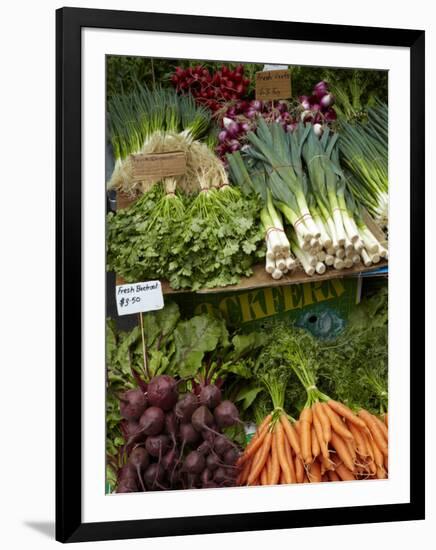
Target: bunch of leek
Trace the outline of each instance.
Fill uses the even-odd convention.
[[[386,104],[378,102],[376,106],[368,110],[368,122],[354,125],[345,122],[341,123],[339,146],[344,165],[350,173],[347,178],[347,186],[356,199],[377,219],[383,224],[387,226],[388,214],[388,110]]]

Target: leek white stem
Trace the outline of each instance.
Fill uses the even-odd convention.
[[[315,272],[315,268],[311,265],[308,263],[307,258],[303,251],[300,249],[296,243],[292,242],[291,245],[292,251],[298,259],[300,262],[304,270],[307,275],[312,276]]]
[[[319,250],[321,251],[318,251],[317,255],[316,255],[319,262],[324,262],[326,258],[326,254],[323,250]]]
[[[281,270],[277,269],[275,269],[272,274],[272,278],[276,280],[280,279],[283,275],[283,272]]]
[[[289,256],[286,260],[286,267],[288,271],[292,271],[296,267],[296,263],[295,259]]]
[[[325,273],[326,269],[326,267],[324,263],[320,262],[319,261],[316,265],[315,269],[317,273],[321,275]]]
[[[267,273],[272,274],[276,268],[274,259],[269,259],[267,256],[266,259],[265,269]]]
[[[281,258],[277,260],[276,261],[276,268],[282,271],[285,269],[286,269],[286,263],[285,259]]]
[[[355,254],[352,258],[353,264],[356,265],[360,264],[361,262],[361,258],[359,254]]]
[[[365,267],[369,267],[373,264],[372,263],[371,259],[366,249],[364,247],[361,252],[361,256]]]
[[[324,261],[327,266],[332,266],[335,260],[334,255],[328,254],[327,254]]]

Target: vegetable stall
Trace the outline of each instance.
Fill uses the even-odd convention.
[[[350,111],[346,104],[350,75],[331,76],[328,84],[321,70],[304,95],[261,100],[255,79],[263,66],[157,60],[151,65],[162,77],[142,80],[133,75],[126,90],[108,81],[108,145],[113,162],[108,171],[107,191],[115,206],[107,212],[108,320],[106,330],[107,391],[106,410],[107,493],[383,479],[388,476],[388,207],[388,110],[382,76],[375,74],[376,90],[367,95],[362,87],[361,112]],[[156,311],[140,310],[139,314],[118,316],[112,302],[116,287],[147,281],[160,281],[164,306]],[[297,90],[314,71],[290,66],[289,79]]]

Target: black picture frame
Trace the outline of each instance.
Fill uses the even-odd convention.
[[[57,133],[56,162],[57,194],[56,204],[57,258],[56,288],[57,308],[56,315],[57,369],[56,392],[56,540],[63,542],[74,542],[259,530],[300,527],[385,522],[424,519],[424,422],[425,405],[422,390],[424,382],[424,273],[421,267],[425,251],[424,226],[424,152],[425,76],[424,71],[425,31],[387,28],[380,28],[195,16],[72,8],[63,8],[56,11],[56,87]],[[91,523],[82,523],[81,416],[81,334],[82,300],[81,277],[82,270],[81,189],[81,31],[83,27],[232,36],[405,47],[410,49],[410,129],[411,240],[410,295],[411,328],[410,337],[410,395],[411,403],[410,436],[410,503],[324,509],[320,514],[318,509],[273,512]]]

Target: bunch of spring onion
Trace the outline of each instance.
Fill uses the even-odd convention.
[[[210,125],[210,114],[204,107],[197,105],[191,96],[178,96],[175,91],[164,89],[150,90],[140,86],[133,94],[113,96],[108,105],[109,121],[109,133],[116,165],[107,187],[121,191],[131,196],[135,196],[149,189],[156,182],[138,181],[133,177],[133,168],[130,155],[181,151],[185,153],[187,164],[186,174],[178,180],[179,186],[189,193],[196,185],[196,171],[203,162],[204,153],[203,148],[207,147],[196,140],[206,133]]]
[[[228,154],[227,157],[229,168],[233,181],[236,182],[245,194],[250,194],[252,191],[261,197],[264,205],[261,211],[260,216],[262,227],[265,237],[266,248],[265,263],[265,271],[270,274],[273,279],[278,280],[284,275],[296,268],[297,263],[291,252],[291,245],[285,231],[281,215],[274,205],[271,192],[267,185],[265,172],[260,171],[256,173],[249,174],[239,151],[232,154]]]
[[[341,123],[339,146],[344,166],[351,172],[347,178],[347,186],[356,199],[383,225],[387,225],[388,213],[388,109],[386,104],[377,101],[376,106],[368,110],[368,119],[366,123],[362,122],[355,125],[345,122]]]

